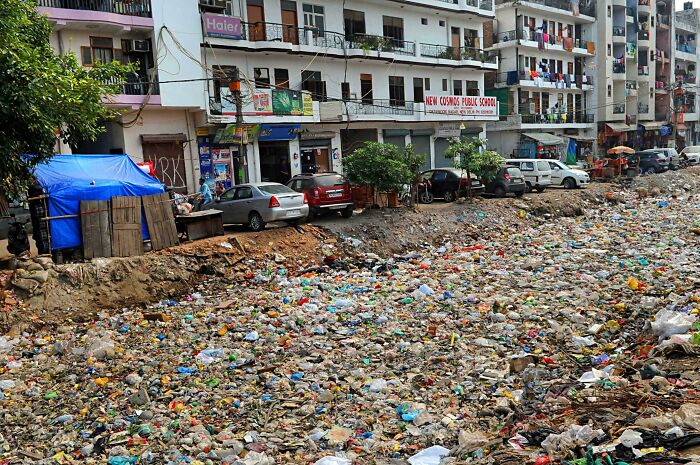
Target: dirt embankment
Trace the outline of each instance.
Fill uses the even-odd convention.
[[[232,283],[255,276],[255,270],[264,269],[266,263],[273,262],[292,271],[317,264],[323,253],[333,254],[337,240],[322,230],[310,224],[298,229],[292,228],[269,229],[260,233],[239,233],[202,240],[138,257],[97,259],[88,262],[49,266],[41,285],[17,287],[1,295],[7,302],[0,301],[0,334],[13,326],[55,324],[68,320],[83,321],[93,319],[100,311],[148,303],[168,298],[176,299],[185,294],[208,276],[215,275]],[[6,275],[4,281],[17,284],[32,283],[33,274],[19,269],[14,276]],[[34,265],[29,263],[24,265],[30,268]]]

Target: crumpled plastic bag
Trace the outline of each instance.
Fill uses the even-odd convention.
[[[619,442],[626,447],[631,448],[644,442],[641,433],[635,430],[631,429],[626,429],[620,437]]]
[[[411,465],[440,465],[442,457],[449,455],[450,450],[438,445],[435,445],[419,452],[408,459],[408,463]]]
[[[698,318],[694,315],[687,314],[665,309],[658,311],[654,318],[656,319],[650,324],[655,334],[659,336],[659,342],[673,335],[687,333]]]
[[[549,455],[556,456],[564,456],[576,447],[588,445],[591,441],[597,437],[604,435],[603,430],[594,430],[588,425],[581,426],[579,425],[571,425],[569,429],[559,434],[550,434],[542,443],[542,447],[546,450]]]
[[[353,463],[348,459],[339,457],[331,456],[326,456],[316,461],[313,465],[350,465]]]

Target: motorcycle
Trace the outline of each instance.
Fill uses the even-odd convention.
[[[30,245],[28,236],[25,225],[31,221],[28,219],[23,222],[18,221],[15,215],[10,215],[11,220],[8,231],[8,244],[7,248],[10,253],[18,256],[30,250]]]

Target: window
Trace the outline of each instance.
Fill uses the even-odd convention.
[[[520,165],[520,170],[523,171],[534,171],[535,166],[534,163],[535,162],[522,162]]]
[[[462,85],[462,81],[460,80],[454,80],[453,83],[453,94],[455,95],[459,95],[459,96],[463,95]]]
[[[225,201],[229,201],[233,199],[236,189],[234,188],[235,189],[230,189],[226,191],[220,196],[220,200]]]
[[[426,78],[424,79],[425,91],[429,91],[431,90],[430,85],[430,78]]]
[[[573,74],[574,72],[574,64],[570,62],[568,63],[567,64],[567,74]]]
[[[538,171],[546,171],[550,170],[549,165],[547,161],[538,161],[537,163],[537,167]]]
[[[610,5],[608,5],[607,8],[607,16],[609,19],[612,15],[612,10]]]
[[[612,87],[611,85],[607,85],[607,95],[609,98],[612,97]]]
[[[414,98],[412,99],[416,102],[424,102],[424,93],[423,78],[413,78],[413,92]]]
[[[373,97],[372,74],[361,74],[360,76],[361,96],[362,102],[366,104],[373,104]]]
[[[313,100],[320,101],[326,101],[327,94],[326,93],[326,85],[325,81],[322,81],[321,72],[315,71],[302,71],[301,80],[302,78],[302,90],[311,93]]]
[[[214,100],[217,102],[221,102],[221,90],[222,88],[228,91],[228,86],[230,81],[229,77],[235,68],[234,66],[217,66],[213,70],[213,74]]]
[[[405,101],[404,78],[399,76],[389,76],[389,88],[390,106],[405,106]]]
[[[442,90],[443,92],[447,92],[448,90],[448,81],[447,79],[443,79],[442,82]]]
[[[365,34],[366,30],[364,12],[346,9],[344,12],[344,18],[345,34],[346,40],[351,41],[356,35],[361,34]]]
[[[612,55],[612,51],[611,44],[607,44],[607,56],[611,56]]]
[[[468,81],[470,80],[466,81],[466,95],[469,96],[479,96],[479,82],[477,81]]]
[[[315,29],[317,35],[322,36],[325,28],[324,7],[319,5],[303,4],[304,22],[304,26],[306,27]]]
[[[439,26],[441,27],[445,27],[446,25],[446,24],[445,20],[439,20]]]
[[[252,191],[252,187],[240,187],[238,188],[237,188],[233,197],[233,200],[239,200],[251,198],[253,197]]]
[[[421,24],[424,25],[428,25],[428,19],[426,18],[421,18]]]
[[[401,18],[387,16],[383,16],[383,36],[394,39],[395,46],[401,46],[400,42],[402,42],[404,38],[403,19]]]
[[[341,98],[344,100],[350,100],[350,86],[349,82],[342,82],[341,85]]]
[[[254,83],[257,88],[270,88],[270,77],[268,68],[254,68]]]
[[[111,63],[115,58],[115,50],[113,47],[113,39],[109,37],[90,37],[90,47],[81,47],[81,53],[84,66],[91,66],[98,62],[105,63]],[[121,49],[119,53],[121,57]]]
[[[275,86],[279,88],[290,88],[289,81],[289,74],[287,69],[277,69],[277,67],[274,71],[275,81]]]
[[[434,172],[432,179],[434,181],[445,181],[447,178],[447,171],[438,170]]]

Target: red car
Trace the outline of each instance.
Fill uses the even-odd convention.
[[[293,177],[286,185],[297,192],[306,194],[308,200],[309,210],[309,219],[319,214],[339,211],[344,218],[349,218],[353,215],[354,206],[351,187],[348,181],[340,174],[333,172],[325,172],[327,173],[309,174],[300,174]]]

